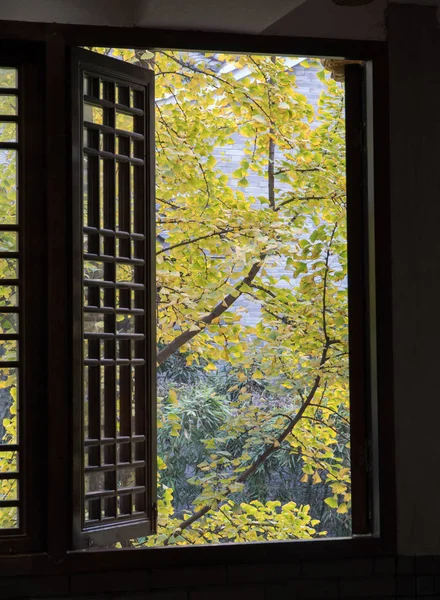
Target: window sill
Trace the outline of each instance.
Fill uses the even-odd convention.
[[[31,577],[49,575],[72,576],[76,574],[89,575],[92,579],[102,571],[106,571],[104,581],[109,571],[113,572],[124,571],[128,576],[119,575],[127,580],[128,590],[132,581],[137,580],[136,572],[146,573],[156,569],[164,570],[164,576],[168,585],[173,586],[172,578],[166,573],[183,568],[212,568],[242,565],[255,565],[251,568],[257,573],[255,566],[261,564],[272,568],[281,563],[289,563],[289,569],[294,569],[296,564],[305,564],[309,561],[334,562],[349,558],[369,558],[394,555],[394,545],[379,538],[366,536],[354,538],[342,538],[335,540],[320,540],[233,544],[228,545],[160,548],[72,551],[68,553],[64,559],[56,560],[47,554],[0,556],[0,571],[8,577],[22,575]]]
[[[149,598],[162,598],[164,592],[178,598],[187,598],[189,589],[194,590],[204,598],[210,598],[213,590],[227,598],[262,598],[265,592],[285,585],[289,589],[333,589],[337,599],[340,582],[361,588],[366,584],[374,586],[385,584],[393,586],[396,573],[396,562],[394,554],[381,540],[372,538],[350,539],[313,542],[294,542],[247,545],[235,544],[230,546],[150,549],[141,550],[85,551],[69,553],[65,560],[55,561],[47,555],[0,557],[0,572],[7,575],[0,578],[0,596],[13,598],[79,596],[92,594],[133,596],[141,593]]]
[[[388,555],[394,553],[394,545],[386,543],[383,539],[370,536],[344,538],[324,540],[278,541],[262,543],[235,543],[209,546],[205,545],[178,547],[111,550],[103,552],[98,550],[72,552],[68,554],[66,562],[69,572],[88,571],[103,568],[125,569],[152,568],[172,566],[206,566],[222,564],[275,563],[316,559],[345,558],[357,556],[369,556]]]

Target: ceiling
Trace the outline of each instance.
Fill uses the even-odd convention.
[[[328,0],[0,0],[0,19],[117,26],[223,31],[243,33],[358,39],[382,39],[386,38],[384,10],[388,0],[375,0],[366,6],[356,7],[341,7]],[[423,4],[437,4],[440,0],[392,0]]]
[[[193,0],[185,2],[176,2],[176,0],[141,0],[138,4],[138,25],[153,27],[170,27],[170,21],[174,28],[207,29],[221,31],[231,31],[247,33],[259,33],[280,19],[306,0],[223,0],[219,2],[211,0]]]
[[[291,11],[305,0],[220,0],[146,0],[0,0],[0,19],[70,23],[113,25],[179,29],[196,29],[253,33],[259,33]]]

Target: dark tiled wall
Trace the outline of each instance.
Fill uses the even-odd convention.
[[[163,569],[126,572],[110,572],[79,574],[70,576],[12,577],[0,577],[0,596],[2,600],[17,598],[58,598],[109,600],[299,600],[401,599],[429,598],[440,600],[440,556],[397,556],[399,557],[361,558],[341,560],[307,560],[296,563],[276,564],[245,564]]]

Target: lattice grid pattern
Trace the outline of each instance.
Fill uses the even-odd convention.
[[[83,363],[84,383],[83,406],[84,450],[84,525],[89,525],[137,518],[147,511],[147,483],[145,405],[146,381],[145,367],[146,353],[145,174],[145,140],[144,87],[85,73],[83,93],[83,225],[84,238],[83,283],[84,294],[83,327],[84,350]]]
[[[21,326],[21,308],[19,300],[20,274],[20,260],[18,194],[17,178],[18,174],[19,140],[19,81],[17,68],[0,67],[0,74],[0,530],[17,529],[20,523],[19,487],[21,476],[19,466],[18,405],[19,350]]]

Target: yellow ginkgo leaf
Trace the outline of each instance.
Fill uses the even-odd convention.
[[[317,484],[322,482],[322,479],[317,471],[316,470],[312,478],[313,484]]]
[[[346,492],[346,486],[340,482],[337,482],[330,485],[334,494],[342,494]]]
[[[170,389],[168,398],[170,403],[174,405],[176,405],[178,404],[178,400],[176,392],[172,389]]]

